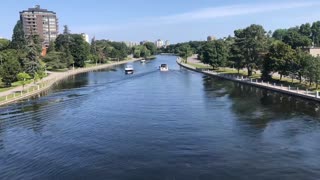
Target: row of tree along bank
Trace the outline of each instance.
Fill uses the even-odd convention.
[[[163,52],[168,53],[173,53],[177,54],[185,59],[193,53],[198,54],[198,58],[204,63],[210,65],[214,68],[225,67],[231,67],[240,70],[246,67],[248,76],[252,76],[253,72],[260,70],[262,73],[261,79],[266,80],[271,80],[274,73],[278,73],[281,81],[283,76],[290,76],[292,80],[297,78],[301,81],[308,81],[310,85],[315,84],[317,89],[320,79],[320,57],[314,57],[309,54],[308,48],[313,45],[320,46],[320,21],[311,24],[307,23],[300,26],[294,27],[287,29],[280,29],[276,30],[272,33],[271,31],[267,32],[262,26],[253,24],[246,28],[240,29],[234,31],[234,36],[230,36],[226,38],[206,42],[202,41],[195,41],[177,44],[168,46]]]
[[[90,44],[85,41],[81,34],[72,34],[66,25],[64,28],[63,33],[59,35],[54,42],[50,42],[46,56],[41,56],[42,50],[42,41],[36,33],[26,37],[22,27],[21,21],[18,21],[13,31],[12,41],[4,39],[0,39],[0,70],[1,86],[11,87],[12,83],[20,80],[22,85],[26,83],[30,79],[36,81],[46,76],[45,71],[48,70],[66,70],[72,67],[84,67],[87,63],[98,64],[106,63],[109,61],[119,61],[127,59],[129,54],[133,54],[137,58],[142,57],[146,58],[156,54],[157,49],[153,43],[147,43],[143,45],[132,48],[127,47],[125,43],[121,42],[113,42],[106,40],[96,40],[93,38]]]

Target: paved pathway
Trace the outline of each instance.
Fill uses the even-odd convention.
[[[284,86],[281,84],[275,84],[277,83],[270,84],[269,82],[265,82],[261,80],[257,79],[248,78],[243,76],[227,74],[220,73],[210,70],[205,70],[207,71],[202,71],[202,73],[219,77],[226,79],[251,85],[276,91],[288,94],[318,101],[319,102],[320,101],[320,97],[318,92],[312,92],[308,90],[298,89],[300,88],[288,86]],[[176,61],[181,65],[189,69],[195,70],[198,71],[194,66],[187,64],[181,63],[179,59]],[[188,60],[195,62],[194,57],[190,57]]]
[[[115,65],[122,64],[135,61],[140,60],[140,58],[133,58],[133,59],[125,61],[114,62],[109,64],[104,64],[90,67],[86,68],[80,68],[73,70],[69,70],[65,72],[48,72],[48,76],[37,82],[37,84],[39,84],[43,82],[47,82],[57,80],[62,79],[70,75],[73,75],[78,73],[91,71],[106,68]],[[23,88],[22,86],[19,86],[14,88],[3,92],[0,92],[0,97],[3,97],[12,94],[16,92],[21,92]],[[37,86],[36,84],[32,83],[25,85],[24,89],[27,89],[33,86]]]

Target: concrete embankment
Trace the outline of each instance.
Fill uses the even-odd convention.
[[[296,97],[317,102],[320,102],[320,96],[318,91],[316,92],[311,92],[307,90],[299,90],[298,88],[294,88],[289,86],[287,87],[278,84],[271,84],[267,82],[259,81],[258,79],[254,79],[236,76],[219,73],[212,71],[204,71],[200,69],[194,68],[196,67],[181,62],[182,58],[177,58],[177,62],[180,66],[190,70],[205,74],[209,76],[212,76],[236,82],[247,85],[265,89],[273,91],[292,96]]]
[[[46,78],[46,79],[41,81],[34,85],[29,87],[26,92],[18,91],[12,92],[14,93],[4,95],[0,97],[4,99],[1,101],[0,102],[0,106],[1,106],[13,103],[20,100],[26,99],[33,96],[37,95],[49,89],[56,83],[70,76],[82,73],[98,70],[103,69],[114,66],[127,63],[137,61],[142,59],[132,59],[134,60],[121,61],[108,64],[99,65],[91,67],[83,68],[76,69],[61,73],[53,73]]]

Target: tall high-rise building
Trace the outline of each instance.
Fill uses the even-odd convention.
[[[20,14],[20,18],[23,25],[24,33],[25,31],[25,36],[28,36],[32,34],[38,34],[43,41],[43,47],[47,47],[49,45],[50,41],[54,41],[56,38],[58,34],[58,19],[55,12],[51,11],[49,11],[46,9],[41,9],[39,5],[37,5],[33,8],[29,8],[28,10],[23,10]]]
[[[165,48],[170,45],[170,41],[168,40],[166,40],[165,43]]]
[[[89,35],[84,33],[81,33],[82,36],[85,41],[90,44],[90,42]]]
[[[163,47],[164,45],[164,44],[163,40],[159,39],[155,42],[156,47],[159,48]]]

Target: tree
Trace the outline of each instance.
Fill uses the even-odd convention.
[[[0,38],[0,51],[4,50],[8,48],[10,44],[10,41],[6,39]]]
[[[73,56],[74,60],[74,65],[77,67],[84,67],[86,61],[90,51],[90,49],[89,45],[83,38],[80,34],[71,34],[71,42],[69,47],[70,49],[71,55]]]
[[[178,52],[179,56],[183,58],[185,63],[187,63],[188,56],[189,58],[193,53],[191,48],[189,44],[185,44],[181,46],[180,45]]]
[[[243,62],[248,71],[248,76],[252,76],[253,69],[258,67],[259,64],[261,64],[262,56],[265,51],[267,46],[266,41],[267,43],[266,33],[263,27],[262,26],[254,24],[244,29],[240,29],[235,31],[235,45],[238,50],[239,55],[236,55],[240,58],[244,58],[240,61]]]
[[[28,50],[26,57],[24,60],[24,71],[33,77],[34,77],[35,73],[39,71],[41,67],[40,60],[39,43],[39,41],[37,41],[37,36],[30,36],[28,42],[28,46],[27,50]]]
[[[0,51],[0,65],[4,63],[4,62],[9,60],[11,59],[15,59],[17,60],[19,58],[17,50],[11,49],[8,49]]]
[[[276,30],[275,30],[272,36],[274,39],[282,41],[284,37],[284,35],[285,37],[288,31],[287,29],[278,29]]]
[[[71,31],[69,29],[67,25],[64,25],[63,35],[69,35]]]
[[[13,82],[17,80],[17,75],[21,70],[19,62],[15,58],[11,57],[8,59],[6,59],[6,60],[2,65],[0,69],[0,75],[2,78],[2,82],[4,82],[6,86],[10,87],[12,83]]]
[[[43,58],[43,62],[47,63],[46,64],[47,69],[51,70],[64,69],[70,67],[69,60],[67,60],[71,57],[66,56],[64,52],[61,52],[51,51],[44,57]]]
[[[280,81],[284,75],[289,75],[291,71],[292,73],[293,71],[293,67],[295,55],[295,51],[288,45],[280,41],[275,41],[271,46],[267,55],[266,56],[265,61],[268,63],[264,63],[264,65],[263,69],[264,75],[263,77],[265,78],[267,77],[267,73],[271,71],[278,72],[280,75]]]
[[[22,23],[19,19],[16,24],[14,28],[13,33],[12,40],[10,44],[10,48],[15,49],[24,49],[26,47],[27,43],[27,41],[26,41],[24,32]]]
[[[283,41],[284,42],[287,44],[288,44],[294,49],[301,47],[306,47],[311,45],[312,43],[311,39],[307,36],[303,35],[299,33],[299,29],[297,28],[291,28],[287,31],[289,32],[284,36]]]
[[[238,72],[239,75],[240,69],[241,69],[245,67],[245,59],[242,52],[241,51],[240,47],[234,43],[234,44],[231,45],[230,52],[230,65],[232,68],[236,68]]]
[[[313,44],[316,46],[320,46],[320,21],[317,21],[313,23],[311,27],[312,37]]]
[[[302,77],[305,76],[305,75],[307,71],[307,67],[309,62],[312,61],[313,56],[300,49],[296,49],[295,53],[294,57],[295,56],[297,68],[296,71],[299,78],[300,84],[302,81]]]
[[[302,35],[307,37],[310,38],[312,34],[311,26],[310,23],[305,23],[307,24],[302,24],[299,29],[299,33]]]
[[[24,72],[20,73],[17,75],[17,78],[20,82],[23,87],[23,91],[24,90],[24,86],[26,85],[28,79],[31,79],[30,75]]]
[[[157,48],[154,43],[150,42],[147,42],[143,45],[150,51],[151,55],[155,55],[157,52]]]
[[[53,41],[52,40],[49,44],[47,51],[47,53],[51,52],[55,52],[56,50],[55,46],[55,42]]]
[[[201,53],[202,61],[203,63],[208,64],[215,68],[224,66],[227,64],[228,54],[228,48],[224,41],[222,40],[216,40],[208,42],[204,45],[202,55]]]
[[[312,82],[315,82],[316,84],[316,89],[318,89],[318,87],[320,79],[320,58],[318,57],[311,57],[311,58],[307,63],[306,72],[306,76],[309,80],[310,85],[312,85]]]

